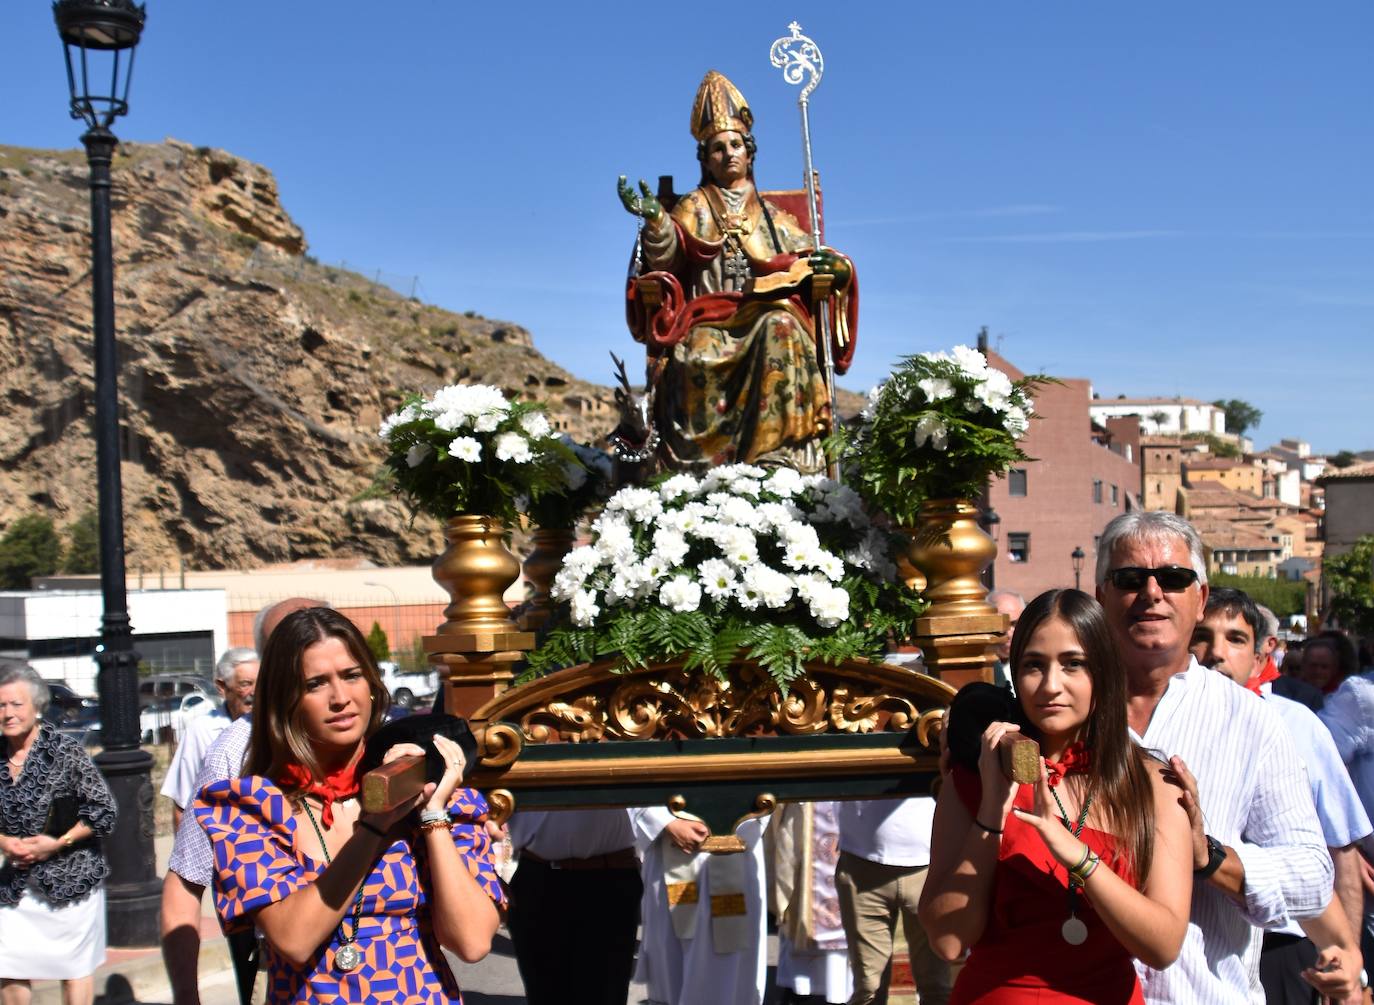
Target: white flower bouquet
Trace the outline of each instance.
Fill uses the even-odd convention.
[[[580,444],[565,434],[558,439],[573,455],[562,467],[560,484],[522,508],[537,527],[552,529],[572,528],[588,510],[605,502],[611,493],[614,474],[613,460],[607,452],[588,445]]]
[[[621,669],[681,658],[687,666],[720,676],[738,654],[760,661],[780,683],[802,674],[805,660],[881,659],[891,636],[907,637],[924,604],[896,579],[890,534],[871,524],[860,497],[850,488],[818,475],[802,475],[792,469],[737,465],[715,468],[702,477],[678,473],[647,487],[624,488],[611,498],[593,525],[593,541],[570,552],[555,580],[552,596],[568,603],[571,623],[554,630],[529,660],[532,675],[613,654]]]
[[[415,509],[443,520],[460,513],[481,514],[513,523],[518,514],[517,497],[535,500],[564,484],[563,465],[576,462],[573,453],[556,438],[540,404],[509,401],[498,387],[456,384],[442,387],[431,396],[413,395],[380,425],[379,435],[389,450],[385,461],[395,485]]]
[[[1019,445],[1034,412],[1030,391],[1053,380],[1040,374],[1014,381],[988,364],[981,351],[958,345],[950,353],[930,353],[906,357],[887,381],[870,391],[868,406],[848,433],[845,454],[849,479],[872,505],[889,515],[899,526],[914,526],[918,509],[925,500],[978,497],[989,477],[1003,474],[1013,464],[1029,459]]]

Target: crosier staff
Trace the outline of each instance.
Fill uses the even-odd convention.
[[[773,66],[782,69],[784,81],[792,85],[803,85],[799,97],[801,117],[806,192],[814,248],[818,253],[821,249],[821,230],[818,216],[809,122],[809,97],[821,80],[824,66],[822,53],[812,39],[803,34],[800,24],[794,21],[789,24],[790,35],[775,40],[770,49],[770,60]],[[820,302],[816,311],[822,364],[829,401],[832,433],[838,420],[835,391],[835,379],[828,306],[822,300],[828,294],[830,277],[826,275],[824,288],[817,285],[822,277],[813,278],[813,287]],[[827,472],[832,479],[839,480],[839,463],[832,450],[827,449]]]

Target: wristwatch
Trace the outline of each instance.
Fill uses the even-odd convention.
[[[1196,879],[1207,880],[1220,868],[1226,857],[1226,850],[1220,841],[1209,835],[1205,835],[1205,839],[1208,853],[1208,860],[1204,865],[1196,869],[1194,873]]]

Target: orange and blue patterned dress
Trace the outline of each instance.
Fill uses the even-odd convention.
[[[295,967],[267,944],[268,1002],[370,1003],[375,1002],[434,1005],[461,1002],[460,990],[435,937],[426,905],[428,870],[423,844],[399,839],[383,852],[364,884],[357,945],[364,957],[361,966],[348,973],[339,972],[330,965],[339,946],[338,929],[304,968]],[[294,852],[296,823],[291,804],[278,787],[265,777],[251,776],[216,782],[204,788],[193,807],[196,817],[209,836],[215,856],[214,894],[217,912],[227,931],[251,927],[256,910],[279,901],[316,880],[326,867]],[[449,806],[454,841],[468,869],[495,903],[504,907],[505,899],[484,827],[488,807],[478,791],[459,788]]]

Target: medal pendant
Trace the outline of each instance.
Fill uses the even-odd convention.
[[[362,957],[360,952],[355,944],[350,942],[343,945],[336,952],[334,961],[336,969],[343,972],[350,972],[356,969],[361,965]]]
[[[1088,936],[1088,930],[1086,924],[1075,916],[1071,915],[1064,923],[1061,928],[1062,937],[1069,944],[1075,946],[1083,944]]]

